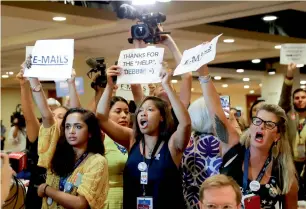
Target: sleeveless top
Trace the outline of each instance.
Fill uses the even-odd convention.
[[[191,136],[189,143],[187,147],[184,152],[181,165],[182,169],[183,189],[184,198],[188,209],[199,209],[199,193],[201,184],[209,177],[218,174],[222,162],[222,158],[219,154],[219,142],[217,138],[211,134],[203,133],[198,133],[194,132]]]
[[[280,177],[281,170],[279,169],[277,165],[273,165],[272,173],[269,180],[267,184],[261,184],[260,189],[255,192],[251,192],[256,195],[260,196],[261,208],[266,209],[275,209],[276,204],[282,204],[282,200],[283,196],[281,194],[282,183]],[[223,162],[220,169],[220,173],[232,177],[239,185],[241,187],[242,193],[244,193],[243,186],[243,175],[242,166],[244,162],[244,157],[246,148],[239,143],[233,147],[225,154],[223,158]],[[248,178],[248,191],[249,189],[249,183],[251,182]]]
[[[182,187],[181,175],[179,170],[173,161],[173,160],[168,147],[168,142],[165,142],[162,147],[159,153],[156,154],[149,168],[148,175],[148,183],[149,184],[145,185],[146,195],[153,198],[153,209],[164,209],[168,208],[183,209],[185,208]],[[123,205],[123,209],[136,209],[137,205],[137,197],[143,196],[143,185],[140,184],[140,172],[138,169],[138,164],[144,160],[143,156],[140,151],[140,143],[136,141],[131,149],[129,155],[124,171],[124,184]],[[145,162],[149,163],[148,158]]]
[[[104,143],[105,149],[105,159],[106,157],[108,163],[109,177],[109,189],[106,203],[103,209],[122,209],[123,205],[123,173],[126,161],[127,161],[128,155],[127,150],[122,146],[115,142],[107,135],[105,135]]]

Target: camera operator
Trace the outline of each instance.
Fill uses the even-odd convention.
[[[18,110],[19,104],[16,109],[16,112],[13,113],[11,117],[11,124],[12,122],[11,128],[8,135],[8,142],[7,142],[9,145],[8,150],[12,152],[20,152],[25,150],[26,148],[26,135],[25,120],[23,115],[22,115],[20,110]]]
[[[181,101],[187,109],[189,105],[191,97],[192,77],[192,73],[186,73],[181,76],[182,80],[180,92],[179,96]],[[177,66],[180,62],[181,61],[182,55],[175,42],[172,37],[168,34],[162,34],[161,37],[161,42],[158,42],[161,44],[167,47],[171,52],[175,60]],[[137,84],[132,84],[131,87],[134,98],[134,100],[137,105],[140,104],[140,103],[144,96],[141,85]],[[165,100],[169,103],[170,105],[168,97],[163,88],[161,85],[157,84],[154,89],[153,96],[156,96],[161,98]],[[134,40],[135,48],[142,48],[146,47],[144,41],[140,40]],[[163,63],[163,68],[168,68],[167,64]],[[159,31],[163,31],[162,27],[159,24]],[[177,125],[177,121],[176,117],[174,117],[175,125]],[[172,111],[172,115],[175,116],[173,113]]]

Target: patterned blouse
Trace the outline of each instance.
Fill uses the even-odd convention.
[[[210,134],[202,133],[192,133],[190,141],[186,149],[185,149],[181,164],[182,168],[183,189],[185,201],[188,209],[199,209],[199,203],[198,205],[199,197],[199,192],[201,184],[205,181],[205,179],[211,176],[219,173],[219,168],[222,163],[222,159],[219,153],[219,142],[216,137]]]

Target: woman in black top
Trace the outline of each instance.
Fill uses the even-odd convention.
[[[105,133],[128,150],[129,155],[124,172],[124,190],[123,194],[124,198],[123,205],[123,209],[148,208],[149,203],[155,209],[163,209],[167,208],[184,209],[184,203],[181,177],[179,167],[182,158],[183,152],[188,143],[191,132],[191,122],[187,110],[181,102],[173,90],[170,84],[172,76],[170,72],[162,71],[161,76],[162,84],[168,96],[179,123],[177,129],[173,129],[173,121],[167,103],[162,99],[155,97],[148,97],[143,100],[135,114],[134,131],[128,127],[124,127],[115,123],[108,118],[109,105],[114,86],[112,77],[120,75],[120,71],[118,66],[112,66],[107,70],[108,82],[102,97],[99,102],[97,110],[97,117],[99,118],[101,127]]]
[[[297,193],[298,189],[296,176],[286,131],[286,124],[287,118],[285,112],[278,105],[264,104],[258,109],[256,116],[252,118],[252,123],[248,131],[242,137],[239,143],[239,136],[234,127],[230,125],[222,109],[219,96],[210,77],[207,66],[203,66],[198,70],[199,74],[199,79],[202,88],[205,101],[211,115],[214,119],[216,133],[221,142],[223,161],[220,172],[234,178],[242,188],[244,195],[253,194],[260,196],[261,204],[261,208],[270,209],[274,209],[276,202],[283,203],[282,208],[287,209],[297,208]]]

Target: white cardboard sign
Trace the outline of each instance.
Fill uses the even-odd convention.
[[[120,96],[126,99],[127,100],[134,100],[134,99],[131,89],[131,85],[127,84],[118,84],[118,89],[116,91],[116,96]],[[149,96],[149,88],[147,84],[142,84],[142,89],[145,96]]]
[[[74,57],[74,39],[62,39],[60,40],[40,40],[36,41],[34,48],[32,48],[31,64],[31,68],[25,68],[24,77],[32,77],[39,78],[45,80],[62,80],[66,79],[71,78],[73,61]],[[31,47],[27,47],[26,52],[26,57],[31,54]]]
[[[203,43],[193,48],[184,51],[182,59],[180,63],[177,67],[174,72],[174,76],[179,75],[198,70],[200,67],[214,60],[215,59],[216,51],[216,45],[218,41],[218,38],[223,34],[220,34],[207,43]]]
[[[284,64],[286,65],[291,63],[300,64],[306,64],[306,43],[304,44],[285,44],[281,45],[280,56],[280,64]]]
[[[117,79],[117,84],[140,84],[157,83],[161,82],[159,75],[160,69],[161,71],[164,52],[164,48],[160,48],[149,46],[148,47],[139,49],[130,49],[121,51],[118,62],[118,66],[122,67],[122,73]]]

